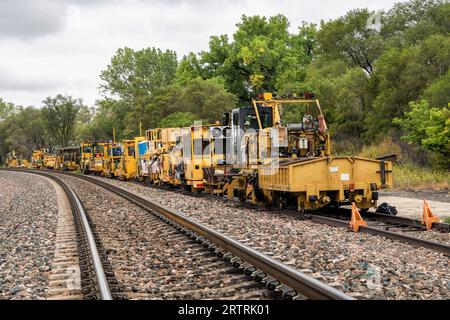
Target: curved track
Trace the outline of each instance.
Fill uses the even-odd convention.
[[[27,170],[9,170],[12,171],[18,171],[30,173],[46,177],[53,180],[64,190],[70,205],[73,217],[77,239],[78,253],[81,275],[81,286],[84,299],[91,299],[112,300],[114,295],[110,292],[118,292],[116,285],[117,282],[112,273],[111,268],[106,259],[98,239],[91,227],[88,216],[81,202],[75,192],[62,180],[51,174]]]
[[[64,174],[89,182],[116,194],[140,207],[154,216],[186,235],[205,248],[230,263],[246,275],[263,284],[271,291],[279,291],[285,299],[321,299],[346,300],[353,299],[342,292],[319,281],[299,271],[224,235],[181,214],[150,201],[116,186],[86,176],[65,172]],[[30,170],[19,170],[48,176],[69,188],[64,182],[53,174]],[[76,211],[80,212],[81,204],[78,198],[72,198],[71,203]],[[96,280],[97,288],[99,283],[109,283],[101,278]],[[102,293],[99,298],[109,298]],[[89,235],[86,240],[89,244]],[[89,220],[81,218],[80,220]],[[92,259],[93,263],[97,263]]]

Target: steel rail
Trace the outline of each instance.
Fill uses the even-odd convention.
[[[411,226],[419,229],[426,230],[425,226],[419,220],[403,217],[397,216],[393,216],[386,214],[374,212],[367,212],[362,214],[363,217],[375,218],[382,221],[391,222],[395,224],[402,225]],[[443,231],[450,232],[450,224],[441,222],[433,222],[432,227],[433,229],[437,229],[439,231]]]
[[[189,218],[186,216],[171,209],[167,208],[117,186],[102,181],[94,178],[74,173],[64,172],[63,174],[93,183],[110,191],[132,202],[147,211],[153,214],[161,214],[170,220],[192,231],[208,240],[223,249],[231,253],[257,268],[261,271],[271,276],[301,294],[311,299],[332,300],[353,300],[355,299],[338,290],[307,275],[279,261],[261,253],[248,246],[241,243],[206,226]]]
[[[370,234],[380,236],[394,240],[404,242],[419,247],[424,247],[444,254],[450,257],[450,245],[433,241],[423,239],[381,229],[367,226],[361,226],[359,231]],[[291,216],[298,219],[307,219],[317,223],[327,224],[331,226],[347,228],[348,230],[350,220],[347,221],[312,213],[307,214],[303,214],[297,211],[285,209],[269,208],[264,208],[274,212]],[[404,225],[414,227],[423,230],[427,229],[417,220],[404,217],[393,216],[385,214],[371,212],[367,212],[362,214],[363,217],[374,218],[384,222],[390,222],[399,225]],[[225,201],[231,201],[239,204],[247,208],[254,209],[261,208],[257,205],[246,203],[244,203],[234,200],[212,196],[210,197],[206,193],[206,197],[214,199],[222,199]],[[450,224],[444,223],[438,223],[434,222],[432,226],[440,231],[444,230],[445,231],[450,230]],[[351,210],[343,208],[339,210],[345,210],[351,217]],[[200,196],[196,194],[191,194],[194,196]]]
[[[360,226],[361,232],[384,237],[389,239],[404,242],[419,247],[424,247],[444,254],[450,257],[450,247],[449,245],[432,241],[409,236],[377,228]],[[303,214],[297,211],[285,209],[269,208],[264,208],[267,210],[291,216],[300,219],[307,219],[319,223],[326,224],[331,226],[349,228],[349,221],[342,220],[312,213],[307,214]],[[425,231],[427,229],[417,220],[404,217],[394,216],[379,213],[367,212],[361,215],[375,218],[385,222],[391,222],[400,225],[412,226]],[[195,197],[202,197],[236,203],[244,207],[251,209],[257,209],[261,208],[260,206],[232,199],[231,200],[224,197],[219,197],[206,194],[186,193],[189,195]],[[433,228],[438,228],[441,230],[449,230],[450,224],[444,223],[433,223]],[[162,190],[178,192],[170,189],[161,188]],[[339,209],[347,211],[351,214],[351,210],[343,208]]]
[[[445,244],[409,236],[402,234],[380,229],[367,226],[360,226],[360,232],[381,236],[394,240],[400,241],[419,247],[424,247],[444,254],[450,257],[450,245]],[[308,215],[308,217],[311,221],[329,225],[333,226],[349,228],[349,221],[342,220],[328,217],[316,215]]]
[[[112,297],[105,274],[101,260],[95,241],[94,236],[91,229],[85,212],[81,202],[76,194],[70,186],[62,180],[54,175],[30,170],[10,169],[2,169],[2,170],[23,172],[45,177],[51,179],[61,186],[65,193],[69,201],[72,212],[78,215],[81,219],[88,242],[88,244],[96,279],[100,297],[103,300],[112,300]]]

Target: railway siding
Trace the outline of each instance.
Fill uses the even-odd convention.
[[[101,178],[96,178],[124,188],[170,208],[177,210],[212,228],[264,252],[313,276],[356,298],[373,299],[448,299],[450,295],[448,268],[448,256],[423,248],[416,248],[404,243],[366,234],[355,234],[346,230],[295,219],[291,217],[271,213],[260,208],[256,210],[240,207],[233,203],[227,203],[217,200],[194,197],[151,188],[133,183]]]

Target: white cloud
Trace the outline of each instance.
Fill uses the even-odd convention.
[[[205,0],[191,1],[181,0],[161,1],[118,0],[114,1],[98,0],[94,1],[10,0],[3,0],[0,5],[0,97],[17,104],[39,106],[45,97],[59,93],[64,93],[83,98],[86,103],[93,104],[98,95],[99,74],[106,66],[117,49],[126,46],[137,49],[153,46],[177,51],[179,57],[191,51],[197,52],[207,49],[209,36],[227,33],[231,36],[242,14],[272,16],[280,13],[287,16],[291,23],[291,32],[295,32],[302,21],[319,23],[321,19],[327,20],[344,14],[353,8],[388,9],[397,1],[391,0],[357,0],[337,1],[317,0],[313,1],[223,0],[209,1]]]

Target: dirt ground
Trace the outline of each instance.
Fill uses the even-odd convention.
[[[378,204],[385,202],[393,206],[395,206],[398,212],[398,216],[404,216],[410,218],[420,219],[423,211],[423,200],[427,200],[428,203],[433,213],[440,217],[450,216],[450,192],[446,191],[398,191],[380,192]]]

